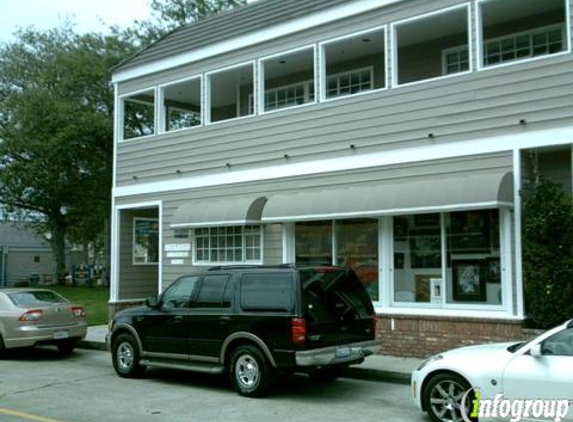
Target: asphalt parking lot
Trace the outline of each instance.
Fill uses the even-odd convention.
[[[161,370],[150,370],[145,378],[134,380],[120,379],[112,369],[109,353],[100,351],[76,350],[70,358],[60,358],[54,349],[45,348],[13,353],[0,362],[0,421],[20,422],[27,421],[52,422],[98,422],[129,421],[154,422],[203,421],[207,422],[230,421],[268,422],[273,421],[338,421],[373,420],[419,422],[430,421],[411,404],[409,385],[343,378],[331,384],[325,385],[312,382],[307,378],[299,376],[281,382],[274,394],[266,399],[246,399],[235,394],[225,377]]]

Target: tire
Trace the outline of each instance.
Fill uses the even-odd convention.
[[[136,378],[141,376],[145,371],[145,367],[140,364],[140,354],[136,340],[131,334],[124,333],[119,335],[113,342],[112,349],[112,360],[115,371],[121,378]]]
[[[60,355],[60,356],[67,357],[65,356],[70,356],[77,345],[77,340],[66,340],[68,341],[63,341],[57,344],[58,351]]]
[[[423,395],[424,406],[431,419],[435,422],[463,422],[461,405],[462,399],[471,388],[470,384],[462,377],[453,373],[442,373],[431,378],[424,390]],[[474,398],[473,391],[467,397],[465,407],[468,412]],[[471,421],[477,422],[477,418],[470,418]]]
[[[7,350],[4,344],[2,336],[0,334],[0,359],[2,359],[6,354],[6,350]]]
[[[339,378],[342,374],[345,368],[336,366],[338,367],[329,367],[325,368],[317,369],[309,373],[311,379],[317,382],[322,383],[328,383],[333,382]]]
[[[242,396],[251,397],[263,397],[268,394],[272,386],[274,379],[274,372],[266,358],[257,347],[249,345],[240,346],[233,352],[231,360],[230,373],[231,382],[236,392]]]

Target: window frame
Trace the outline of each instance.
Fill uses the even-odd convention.
[[[209,240],[211,237],[211,230],[220,228],[219,226],[213,227],[194,228],[191,236],[194,246],[192,256],[193,265],[198,266],[229,265],[239,265],[243,264],[256,265],[262,265],[264,261],[264,225],[248,225],[259,227],[260,233],[260,259],[256,260],[247,260],[247,251],[246,238],[247,234],[245,230],[246,226],[220,226],[225,228],[232,227],[241,227],[241,251],[242,259],[239,261],[222,261],[198,260],[197,255],[198,251],[196,229],[209,229]],[[209,246],[209,253],[211,249]]]
[[[158,135],[158,97],[157,86],[153,86],[118,95],[117,136],[118,142],[128,142],[138,140],[147,139]],[[154,111],[153,115],[154,117],[153,128],[154,132],[151,134],[125,139],[125,102],[127,98],[149,91],[153,91],[154,99],[153,107]]]
[[[253,114],[248,114],[244,116],[238,116],[234,118],[226,119],[215,122],[211,121],[211,76],[228,71],[251,65],[253,74],[253,94],[257,99],[257,76],[258,78],[257,69],[257,60],[249,60],[244,62],[238,63],[211,71],[205,72],[203,75],[203,119],[202,121],[204,126],[209,126],[239,121],[257,116],[257,101],[255,101],[255,106]]]
[[[570,0],[564,0],[565,21],[562,23],[564,31],[563,38],[566,44],[563,51],[556,53],[530,57],[519,60],[515,60],[491,65],[484,65],[484,61],[485,41],[483,37],[483,22],[482,5],[488,2],[497,1],[501,0],[477,0],[475,4],[476,26],[477,71],[484,71],[518,64],[527,63],[539,60],[548,59],[571,53],[572,49],[571,33],[571,9]],[[488,41],[495,40],[502,37],[496,37]],[[531,33],[531,31],[520,31],[524,33]],[[543,27],[553,26],[547,25]]]
[[[389,36],[388,25],[384,24],[379,26],[344,35],[324,41],[319,43],[319,72],[318,76],[319,88],[319,101],[322,103],[339,100],[343,98],[351,98],[357,96],[370,94],[383,91],[390,89],[390,76],[391,72],[388,71],[389,59],[392,54],[389,42]],[[327,98],[327,81],[328,77],[326,73],[326,53],[325,48],[327,45],[375,32],[380,31],[382,29],[384,33],[384,49],[383,68],[385,69],[384,82],[384,87],[380,88],[374,88],[370,90],[342,96]],[[372,68],[371,80],[373,86],[374,76],[374,71],[372,66],[368,66]]]
[[[471,3],[467,2],[415,16],[390,23],[391,44],[392,68],[391,67],[392,81],[391,88],[398,88],[417,85],[425,83],[438,81],[470,74],[475,70],[474,61],[475,63],[472,39],[474,32]],[[398,44],[397,27],[404,24],[451,12],[457,9],[462,9],[466,8],[467,18],[467,33],[468,39],[467,44],[469,51],[469,70],[452,74],[438,76],[426,79],[404,83],[399,83],[398,48]]]
[[[160,221],[159,218],[145,217],[133,217],[132,234],[132,249],[131,253],[133,266],[158,266],[161,258],[161,252],[162,251],[158,250],[158,256],[156,262],[150,262],[148,261],[144,262],[136,262],[135,256],[136,236],[136,223],[139,221],[155,222],[159,225]],[[158,240],[158,249],[161,245],[161,231],[159,226],[158,228],[157,234]]]
[[[265,115],[283,111],[296,109],[313,105],[318,104],[318,94],[319,85],[318,81],[319,77],[320,69],[317,69],[317,63],[318,47],[316,43],[311,44],[284,51],[263,57],[257,60],[257,73],[258,79],[256,82],[256,86],[257,96],[255,96],[255,115]],[[303,104],[266,111],[265,108],[265,79],[264,62],[276,58],[307,50],[312,50],[313,58],[313,79],[301,83],[313,82],[314,84],[314,100]],[[290,85],[299,85],[300,83],[294,83]],[[305,97],[307,89],[305,85]]]
[[[192,76],[158,85],[158,112],[157,110],[158,118],[158,135],[181,132],[182,131],[196,129],[205,126],[205,116],[204,75],[202,74]],[[200,89],[200,116],[201,124],[179,129],[171,130],[167,130],[166,117],[167,117],[166,108],[164,105],[165,93],[165,88],[171,86],[191,81],[199,79]]]

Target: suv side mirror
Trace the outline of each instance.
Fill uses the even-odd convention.
[[[159,305],[159,301],[157,296],[151,296],[146,299],[146,306],[151,307],[149,308],[156,309]]]
[[[542,346],[541,344],[537,344],[530,349],[530,355],[535,358],[539,358],[543,356],[542,350]]]

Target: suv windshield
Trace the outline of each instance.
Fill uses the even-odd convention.
[[[373,305],[366,291],[353,271],[345,269],[315,269],[301,270],[300,274],[302,286],[304,306],[308,317],[315,322],[324,322],[370,318],[373,313]]]

